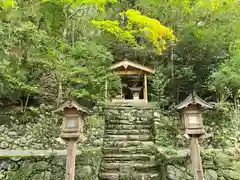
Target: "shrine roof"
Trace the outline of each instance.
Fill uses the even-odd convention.
[[[123,61],[117,63],[111,66],[109,69],[114,70],[121,68],[125,68],[123,69],[128,70],[129,68],[129,67],[139,70],[149,73],[154,73],[154,70],[150,68],[137,63],[132,62],[127,60],[123,60]]]

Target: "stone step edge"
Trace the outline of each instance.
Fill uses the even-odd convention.
[[[130,167],[141,167],[139,168],[146,167],[144,168],[152,167],[156,167],[157,165],[155,162],[151,163],[149,162],[141,163],[134,161],[131,161],[127,162],[117,162],[119,163],[111,162],[103,162],[101,163],[101,167],[108,166],[109,166],[113,168],[121,166]]]
[[[107,128],[105,129],[110,129],[118,127],[122,127],[121,128],[126,130],[130,128],[128,127],[132,127],[129,129],[140,129],[142,128],[147,129],[151,129],[152,127],[152,125],[148,124],[108,124],[104,126]]]
[[[153,137],[152,135],[106,135],[105,133],[104,137],[105,139],[109,140],[113,139],[111,140],[118,140],[116,141],[121,140],[133,140],[146,141],[146,140],[150,141],[154,138]]]
[[[108,155],[103,155],[103,158],[108,157],[106,158],[117,157],[130,157],[128,156],[133,157],[153,157],[151,155],[143,154],[106,154]]]
[[[143,128],[145,129],[118,129],[120,130],[113,129],[109,129],[105,130],[105,134],[111,134],[109,133],[113,134],[111,133],[115,134],[119,134],[123,133],[124,134],[129,133],[136,134],[140,133],[141,134],[152,134],[152,131],[149,129]]]
[[[129,173],[120,172],[122,173],[118,172],[100,172],[99,175],[100,177],[105,176],[105,177],[108,176],[119,176],[119,174],[124,174],[122,175],[127,174]],[[131,174],[136,174],[140,176],[158,176],[161,175],[157,172],[150,172],[146,173],[140,172],[134,172]]]
[[[139,144],[135,146],[121,147],[115,146],[111,147],[113,146],[108,146],[107,148],[107,146],[102,148],[102,150],[123,150],[132,149],[136,150],[143,149],[151,149],[155,147],[157,147],[153,144]],[[115,143],[120,141],[114,141],[111,143]],[[141,141],[144,142],[150,142],[148,141]],[[132,141],[127,141],[128,142],[130,143]],[[122,142],[126,142],[126,141],[122,141]]]

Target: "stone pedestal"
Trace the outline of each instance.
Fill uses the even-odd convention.
[[[130,88],[133,94],[133,99],[135,100],[139,100],[139,96],[142,88],[140,87],[133,87],[135,88]]]

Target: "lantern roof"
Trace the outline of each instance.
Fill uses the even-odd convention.
[[[129,61],[126,59],[113,65],[108,69],[114,70],[122,68],[124,68],[125,70],[132,69],[130,68],[140,70],[145,72],[148,73],[154,73],[154,70],[148,67],[144,66],[140,64]]]
[[[86,109],[81,105],[75,101],[74,100],[71,100],[67,101],[61,105],[60,106],[59,108],[54,111],[55,112],[62,111],[66,108],[75,108],[79,111],[87,114],[90,114],[88,110]]]
[[[187,107],[191,104],[198,104],[203,107],[205,108],[209,108],[210,109],[214,107],[209,103],[205,101],[198,96],[197,95],[195,91],[192,92],[194,93],[192,93],[184,100],[179,104],[176,106],[176,110],[177,109],[179,110]]]

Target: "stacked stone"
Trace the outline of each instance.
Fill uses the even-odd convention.
[[[36,150],[15,150],[8,152],[4,150],[0,150],[0,179],[3,180],[63,180],[65,177],[65,173],[66,151],[62,150],[57,150],[53,152],[50,150],[38,150],[37,153]],[[82,151],[78,151],[76,158],[76,171],[75,180],[98,180],[98,171],[99,167],[101,158],[101,148],[92,148],[90,149],[86,149]]]
[[[214,149],[208,148],[210,149],[202,149],[201,153],[202,155],[202,159],[204,174],[204,178],[207,180],[240,180],[240,171],[239,160],[240,156],[238,152],[237,152],[235,148],[229,148],[224,150],[220,149]],[[192,173],[192,167],[190,159],[190,153],[189,149],[184,149],[180,150],[178,149],[162,148],[158,147],[158,155],[157,157],[159,165],[163,167],[162,170],[162,177],[165,176],[169,180],[193,180]]]
[[[65,149],[65,144],[57,135],[54,137],[50,136],[52,133],[48,136],[48,134],[43,133],[43,137],[39,132],[45,127],[39,127],[38,124],[32,124],[31,123],[24,125],[20,124],[4,125],[0,125],[0,131],[1,135],[0,140],[0,149],[14,149],[12,150],[19,149],[48,149],[52,148],[59,149]],[[45,133],[46,131],[46,127],[44,131]],[[50,127],[47,128],[50,129]]]
[[[152,117],[152,109],[142,108],[138,108],[130,106],[116,106],[105,109],[105,132],[102,163],[101,161],[100,176],[99,174],[100,179],[109,180],[123,180],[134,179],[138,180],[141,179],[150,180],[159,179],[157,168],[155,161],[155,154],[156,150],[154,144],[152,132],[153,121]]]

